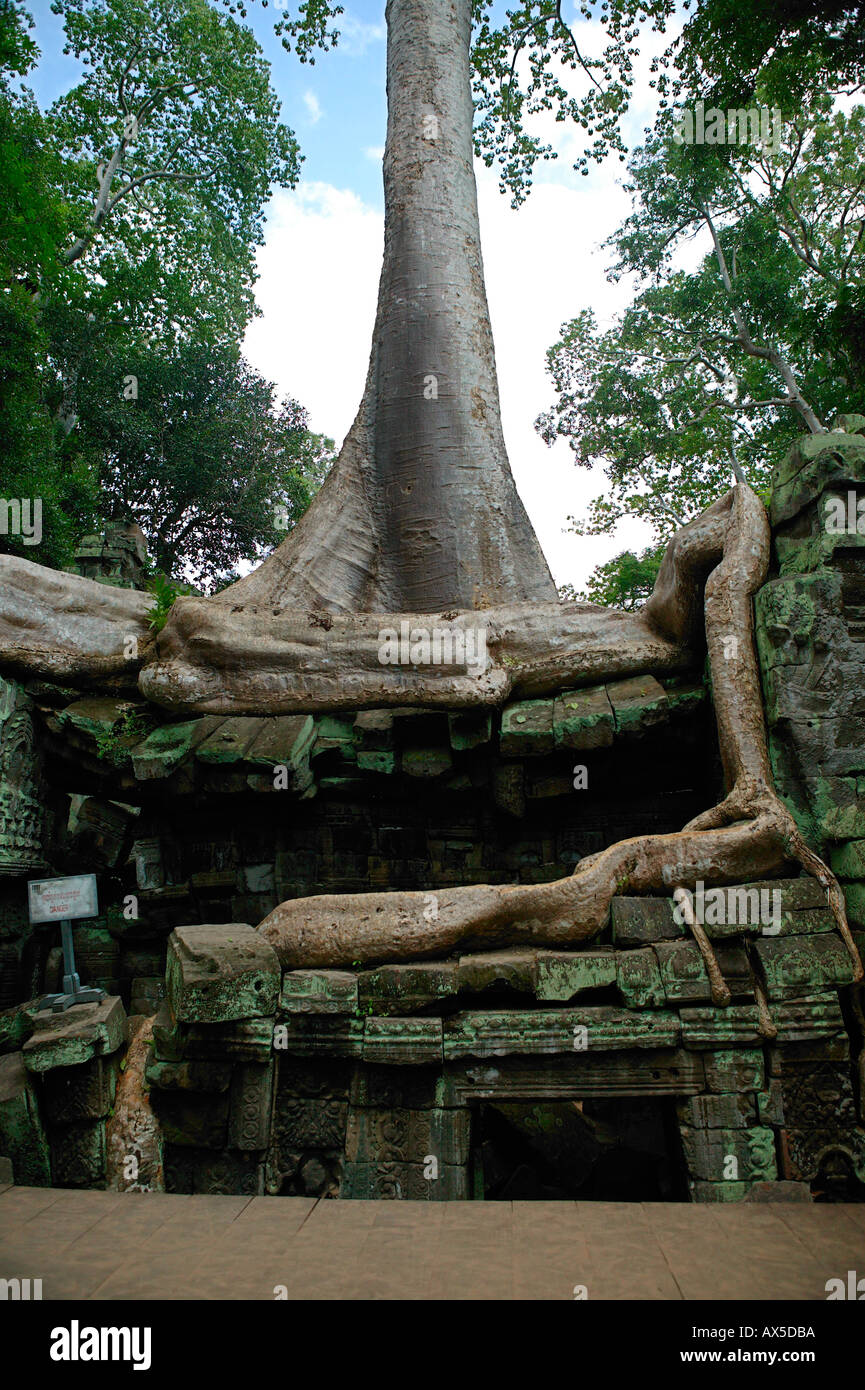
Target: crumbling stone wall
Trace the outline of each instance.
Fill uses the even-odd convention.
[[[438,887],[473,882],[540,882],[568,875],[580,858],[630,834],[676,829],[713,799],[717,790],[716,738],[709,702],[701,682],[660,682],[649,676],[550,699],[510,704],[501,712],[370,711],[337,717],[207,718],[154,725],[133,702],[105,697],[70,698],[68,693],[35,682],[29,702],[45,769],[39,804],[50,810],[54,831],[44,836],[40,873],[96,872],[102,917],[74,928],[81,979],[120,996],[131,1013],[153,1012],[162,998],[166,940],[173,927],[196,923],[259,922],[281,901],[316,893]],[[0,974],[8,1005],[56,984],[61,966],[55,928],[30,933],[26,916],[26,873],[10,880],[6,901],[21,930],[18,954]],[[22,943],[30,939],[26,980],[19,966]]]
[[[851,965],[816,882],[805,877],[760,886],[781,893],[780,919],[770,927],[732,914],[706,926],[732,997],[726,1009],[714,1004],[701,953],[665,898],[617,898],[603,937],[576,951],[520,950],[342,971],[285,971],[253,928],[281,899],[313,893],[423,887],[435,912],[437,888],[464,882],[539,882],[564,876],[582,856],[631,834],[676,829],[720,795],[714,726],[702,682],[646,676],[485,712],[377,711],[326,717],[210,718],[160,723],[139,702],[87,696],[45,685],[0,685],[0,805],[7,840],[0,842],[0,986],[13,1006],[0,1013],[0,1154],[11,1155],[17,1181],[95,1186],[105,1183],[105,1130],[124,1042],[121,1004],[156,1015],[146,1078],[163,1133],[166,1182],[171,1190],[444,1200],[485,1195],[476,1139],[479,1106],[511,1110],[537,1139],[544,1104],[567,1105],[570,1125],[588,1099],[656,1098],[675,1108],[677,1153],[692,1201],[752,1200],[771,1194],[832,1197],[865,1182],[861,990],[850,987]],[[844,883],[851,920],[865,946],[864,704],[865,584],[856,509],[865,489],[865,439],[848,431],[800,442],[777,476],[772,506],[776,567],[755,605],[776,785],[813,844],[827,854]],[[59,956],[47,933],[30,935],[22,903],[27,874],[97,870],[105,917],[76,928],[81,974],[113,995],[105,1004],[77,1007],[67,1024],[17,1001],[52,984]],[[832,504],[843,499],[854,529],[826,528]],[[28,811],[20,823],[9,810],[11,794]],[[758,985],[768,1001],[769,1025],[756,1004]]]
[[[774,546],[774,574],[756,597],[757,633],[775,785],[808,838],[842,881],[850,923],[861,953],[865,951],[865,434],[865,417],[843,417],[836,432],[799,440],[775,474],[770,509]],[[861,987],[843,990],[841,999],[853,1049],[852,1061],[842,1047],[801,1051],[789,1061],[782,1082],[790,1115],[789,1156],[791,1170],[813,1179],[821,1163],[842,1157],[843,1145],[832,1151],[825,1116],[862,1116],[865,1048]]]

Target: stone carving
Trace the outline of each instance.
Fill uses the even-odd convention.
[[[30,702],[18,686],[0,677],[0,875],[21,875],[34,873],[44,866],[43,842],[45,813],[39,785],[40,764],[34,738],[34,726]]]

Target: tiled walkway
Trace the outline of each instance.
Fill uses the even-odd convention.
[[[43,1299],[273,1299],[280,1285],[289,1299],[574,1299],[576,1286],[585,1286],[589,1299],[757,1299],[826,1300],[825,1282],[855,1269],[865,1275],[865,1205],[703,1205],[523,1202],[479,1203],[343,1202],[296,1198],[120,1194],[102,1192],[10,1187],[0,1192],[0,1278],[42,1278]]]

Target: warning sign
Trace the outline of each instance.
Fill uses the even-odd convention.
[[[28,882],[30,922],[35,923],[93,917],[98,915],[96,875],[90,874]]]

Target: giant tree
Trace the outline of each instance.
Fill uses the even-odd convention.
[[[648,604],[634,614],[558,602],[543,557],[515,491],[502,441],[493,350],[484,289],[472,161],[471,0],[389,0],[385,251],[368,377],[359,412],[332,473],[292,536],[256,572],[211,599],[179,598],[156,645],[148,641],[140,594],[100,594],[100,587],[10,560],[0,603],[0,655],[8,666],[86,681],[135,679],[147,697],[173,710],[259,713],[392,704],[494,705],[513,692],[530,694],[640,671],[671,671],[692,666],[707,638],[726,789],[722,800],[673,836],[638,836],[583,860],[572,877],[553,884],[442,889],[435,921],[426,921],[423,893],[349,894],[284,903],[260,926],[285,963],[297,966],[431,955],[474,941],[579,941],[602,929],[615,892],[667,892],[676,882],[733,882],[773,873],[796,858],[821,880],[861,976],[837,881],[806,844],[772,786],[753,636],[752,595],[766,577],[770,537],[765,508],[743,480],[673,537]],[[380,633],[395,615],[487,630],[490,658],[481,667],[397,669],[380,664]],[[543,5],[541,19],[559,35],[559,6]],[[741,638],[741,660],[723,660],[730,632]],[[128,637],[141,634],[136,656]]]

